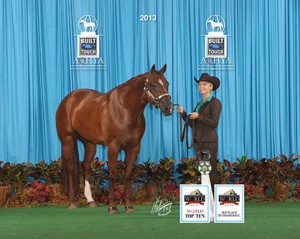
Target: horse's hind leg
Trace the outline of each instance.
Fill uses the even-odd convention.
[[[126,162],[125,175],[125,183],[124,190],[125,204],[125,208],[126,212],[133,212],[135,211],[133,207],[130,202],[130,189],[132,180],[131,179],[131,175],[134,164],[135,161],[140,150],[141,145],[139,144],[129,148],[126,148],[125,153],[126,151],[125,164]]]
[[[62,177],[64,188],[64,193],[68,193],[69,199],[69,208],[76,208],[75,199],[75,194],[77,194],[79,190],[79,166],[78,168],[79,162],[78,155],[77,142],[76,138],[71,136],[68,136],[62,140]]]
[[[85,141],[83,141],[84,147],[84,153],[83,168],[85,183],[85,189],[84,193],[89,207],[92,208],[96,207],[96,205],[93,198],[92,199],[92,195],[89,182],[90,178],[90,175],[91,163],[95,155],[96,151],[96,145],[92,143]]]

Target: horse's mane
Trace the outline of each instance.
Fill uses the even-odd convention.
[[[147,72],[148,73],[144,73],[134,77],[125,82],[120,85],[119,85],[114,88],[120,88],[129,84],[131,84],[137,81],[143,77],[147,74],[149,73]]]

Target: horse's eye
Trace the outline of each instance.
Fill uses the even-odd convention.
[[[155,91],[157,91],[157,85],[152,83],[151,82],[150,87],[151,89]]]

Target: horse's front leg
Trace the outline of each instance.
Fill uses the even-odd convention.
[[[118,152],[119,152],[118,148],[113,145],[110,145],[108,148],[108,157],[109,177],[109,202],[108,213],[110,214],[114,214],[118,213],[118,210],[115,204],[115,199],[114,195],[115,191],[115,183],[118,175],[117,172],[117,162]]]
[[[124,195],[125,201],[125,208],[126,212],[133,212],[135,211],[130,201],[130,190],[132,181],[131,176],[132,171],[134,164],[135,161],[140,150],[141,144],[140,146],[140,143],[131,147],[127,147],[125,150],[126,154],[125,160],[126,164],[125,173]]]

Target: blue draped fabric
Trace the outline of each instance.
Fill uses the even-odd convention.
[[[228,36],[228,55],[234,66],[234,70],[208,70],[207,72],[220,78],[221,86],[214,94],[223,104],[218,130],[219,140],[219,160],[227,159],[231,161],[243,155],[256,158],[277,156],[281,153],[288,155],[299,152],[300,138],[300,102],[299,98],[300,86],[300,60],[300,4],[298,0],[152,0],[0,0],[0,73],[0,161],[35,163],[43,159],[47,162],[60,158],[60,143],[56,133],[55,112],[62,98],[73,90],[80,88],[90,88],[105,92],[135,76],[148,71],[154,63],[158,69],[167,63],[166,77],[170,83],[169,89],[173,103],[180,103],[188,112],[192,111],[201,98],[192,77],[199,77],[203,71],[197,68],[204,56],[204,37],[207,33],[206,21],[210,15],[220,15],[225,19],[226,25],[225,32]],[[190,157],[195,154],[179,141],[179,118],[176,112],[170,117],[163,117],[161,113],[152,106],[148,105],[145,110],[146,128],[138,161],[157,161],[161,158],[171,156],[179,162],[182,157]],[[107,68],[99,71],[79,71],[69,70],[76,56],[76,37],[79,33],[77,22],[84,15],[94,15],[99,22],[100,48],[101,56]],[[97,156],[102,160],[107,160],[107,148],[98,145]],[[140,22],[140,15],[156,15],[156,21]],[[125,156],[121,152],[120,159]],[[80,152],[82,158],[82,146]]]

